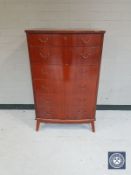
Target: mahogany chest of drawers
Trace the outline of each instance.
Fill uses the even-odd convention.
[[[36,116],[36,130],[39,131],[39,126],[41,122],[49,123],[91,123],[93,133],[95,130],[95,126],[94,126],[96,106],[99,77],[99,75],[104,34],[104,31],[73,30],[42,30],[26,30],[30,62],[31,69],[34,97]]]

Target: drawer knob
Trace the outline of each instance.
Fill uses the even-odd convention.
[[[46,38],[39,38],[39,41],[42,43],[47,43],[48,39],[48,37]]]

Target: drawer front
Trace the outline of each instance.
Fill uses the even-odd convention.
[[[75,66],[76,72],[76,78],[74,79],[67,79],[67,82],[66,80],[65,85],[66,93],[70,95],[69,96],[74,94],[74,96],[80,94],[78,95],[84,96],[82,95],[87,94],[87,96],[91,95],[92,97],[92,93],[93,91],[91,90],[95,90],[96,86],[97,79],[99,68],[98,66],[85,66],[79,67]],[[79,104],[79,99],[78,102]]]
[[[69,82],[71,83],[69,84],[74,83],[76,84],[75,80],[78,80],[78,83],[75,90],[74,88],[71,93],[76,92],[77,88],[77,87],[81,86],[82,87],[85,83],[88,86],[87,82],[86,82],[90,77],[95,76],[98,70],[98,66],[93,66],[95,65],[89,66],[79,66],[65,65],[62,67],[63,66],[52,65],[48,65],[32,64],[31,68],[32,72],[32,77],[35,81],[35,79],[40,80],[44,79],[45,80],[49,80],[53,82],[54,81],[63,81],[64,84],[64,80],[67,84]],[[84,90],[84,87],[83,88]]]
[[[64,79],[63,68],[62,66],[56,65],[52,65],[36,64],[32,64],[31,68],[32,72],[32,75],[33,79],[44,79],[54,81],[52,80],[58,81],[62,81]]]
[[[100,59],[101,48],[99,47],[31,47],[30,50],[30,59],[32,63],[48,64],[53,65],[63,65],[70,64],[68,65],[81,64],[79,65],[86,64],[90,65],[94,64],[98,64]]]
[[[92,115],[93,111],[93,108],[92,107],[94,106],[94,102],[93,105],[90,103],[90,99],[88,98],[87,94],[80,95],[78,94],[71,94],[70,96],[66,97],[65,102],[66,100],[65,111],[65,117],[66,115],[67,119],[74,120],[72,119],[76,120],[75,119],[81,120],[79,119],[90,119]]]
[[[47,34],[28,34],[28,36],[27,37],[29,46],[49,46],[51,43],[51,39],[49,35]]]
[[[101,46],[102,42],[102,36],[99,34],[76,34],[78,35],[75,34],[73,35],[72,36],[72,46],[89,46],[87,47],[94,46]]]
[[[43,94],[43,95],[36,93],[35,98],[36,112],[38,117],[48,119],[62,119],[64,116],[64,102],[62,96],[60,96],[52,94]]]
[[[100,46],[102,42],[102,35],[98,34],[32,34],[28,35],[28,42],[30,46]]]
[[[35,79],[44,79],[52,81],[62,81],[77,80],[77,79],[79,76],[78,68],[76,66],[66,65],[61,66],[59,65],[52,65],[36,64],[32,64],[31,68],[32,72],[32,78]]]
[[[56,47],[30,47],[30,59],[32,63],[51,64],[63,64],[64,60],[64,52],[62,48]]]
[[[64,85],[62,81],[56,81],[55,78],[53,82],[53,80],[43,79],[39,79],[41,80],[35,80],[33,81],[34,85],[34,89],[37,93],[41,95],[48,94],[58,94],[58,95],[63,93],[64,89]]]
[[[59,81],[59,82],[54,81],[54,82],[46,80],[34,80],[33,83],[34,87],[33,85],[35,96],[35,101],[37,116],[40,116],[42,118],[48,118],[46,119],[56,118],[60,119],[63,118],[64,114],[64,98],[63,83]]]
[[[71,35],[67,34],[32,34],[28,35],[28,41],[30,46],[40,46],[38,47],[43,46],[68,46],[69,44],[70,42],[71,44],[72,39]]]
[[[94,65],[99,63],[100,59],[100,55],[101,51],[100,47],[71,47],[73,48],[69,48],[69,56],[70,54],[69,63],[71,65],[76,65],[74,64],[81,65]]]
[[[73,120],[77,119],[79,120],[82,119],[92,119],[94,116],[95,106],[96,104],[95,105],[95,100],[94,96],[93,99],[94,97],[93,102],[88,99],[87,98],[89,97],[86,97],[86,100],[84,100],[84,98],[86,94],[85,95],[80,97],[82,98],[81,103],[80,101],[78,105],[78,102],[76,105],[75,101],[79,100],[79,96],[73,96],[73,95],[68,99],[68,103],[65,107],[65,114],[67,117],[67,119],[73,119],[71,120],[75,119]]]

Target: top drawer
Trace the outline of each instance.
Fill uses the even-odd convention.
[[[102,42],[102,35],[100,34],[28,34],[28,42],[30,46],[100,46]]]

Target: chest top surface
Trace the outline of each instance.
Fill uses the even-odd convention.
[[[85,29],[69,29],[71,30],[67,29],[49,29],[43,28],[45,29],[40,28],[42,29],[29,29],[24,31],[28,34],[29,33],[37,33],[35,34],[40,33],[44,33],[42,34],[47,33],[49,34],[52,33],[56,34],[55,33],[57,34],[58,33],[65,34],[63,33],[74,34],[72,33],[76,34],[79,33],[77,34],[81,33],[86,34],[87,33],[88,34],[92,33],[97,34],[103,34],[106,32],[103,30],[99,30]]]

